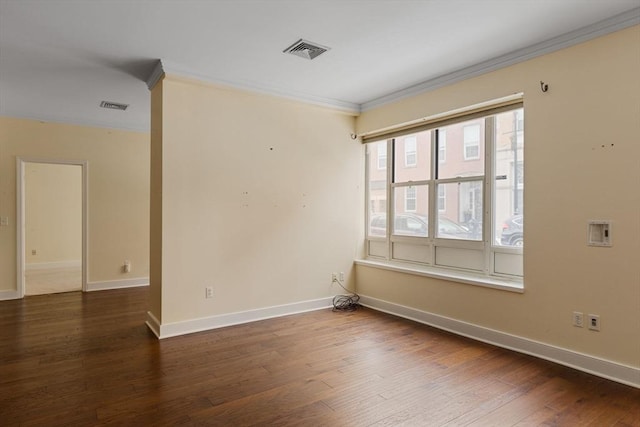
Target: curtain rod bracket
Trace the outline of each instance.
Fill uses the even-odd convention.
[[[550,86],[542,81],[540,81],[540,83],[541,91],[545,93],[548,92],[549,87]]]

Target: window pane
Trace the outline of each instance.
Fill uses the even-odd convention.
[[[370,236],[375,236],[382,237],[386,236],[386,219],[385,217],[387,209],[387,180],[386,163],[384,167],[380,167],[381,157],[381,153],[384,153],[384,161],[386,162],[386,157],[387,141],[367,144],[368,180],[367,184],[368,192],[369,228],[368,232]]]
[[[480,176],[484,175],[484,119],[476,119],[469,121],[455,124],[439,129],[439,134],[443,133],[443,140],[446,153],[446,162],[439,162],[438,173],[438,178],[443,179],[459,177]],[[439,153],[442,148],[439,146]]]
[[[439,212],[445,212],[446,210],[446,186],[444,185],[438,185],[437,187],[438,191],[437,198],[438,204],[438,208]]]
[[[495,244],[505,246],[523,246],[523,211],[524,173],[524,132],[523,110],[519,109],[496,115],[495,152],[495,164],[496,176],[494,184],[494,222],[493,227]]]
[[[431,139],[431,130],[410,135],[399,137],[395,139],[395,148],[394,156],[395,160],[394,171],[394,182],[422,181],[430,179],[430,163],[431,153],[430,149]]]
[[[445,194],[446,198],[444,209],[439,211],[439,216],[436,228],[436,236],[439,238],[445,238],[471,240],[482,240],[482,215],[483,211],[482,188],[482,181],[473,181],[469,182],[438,184],[437,187],[443,187],[443,190],[438,189],[438,195]]]
[[[399,235],[427,237],[428,233],[428,201],[429,197],[427,185],[418,185],[416,186],[396,187],[394,190],[394,221],[393,234]]]
[[[386,169],[387,158],[386,143],[386,141],[383,146],[381,142],[376,144],[377,150],[377,169],[384,170]]]

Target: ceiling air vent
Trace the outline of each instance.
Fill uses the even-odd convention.
[[[283,53],[288,53],[307,59],[311,60],[331,49],[328,47],[324,46],[302,39],[300,39],[292,45],[283,51]]]
[[[116,102],[103,101],[100,103],[100,107],[110,109],[121,110],[123,111],[127,109],[129,105],[127,104],[116,103]]]

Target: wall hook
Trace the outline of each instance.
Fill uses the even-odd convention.
[[[350,136],[352,140],[356,140],[358,137],[358,135],[354,133],[351,133]]]
[[[549,87],[548,84],[547,84],[542,81],[540,81],[540,85],[542,93],[543,92],[547,92]]]

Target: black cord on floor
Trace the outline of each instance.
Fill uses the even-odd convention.
[[[353,311],[357,310],[360,306],[359,302],[360,296],[354,292],[349,295],[336,295],[333,299],[333,311]],[[338,283],[345,291],[349,292],[338,279],[334,279],[334,282]]]

